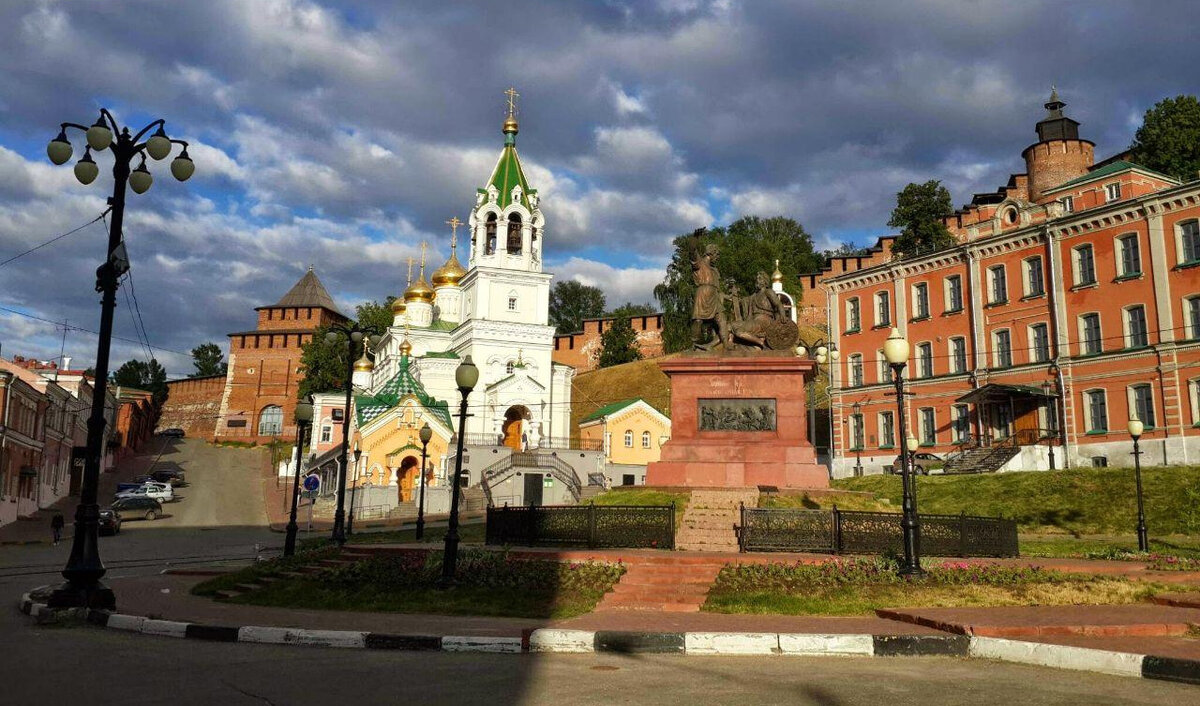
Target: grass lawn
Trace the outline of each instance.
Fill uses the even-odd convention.
[[[616,505],[657,506],[675,504],[675,524],[677,530],[680,526],[691,493],[686,492],[670,492],[643,488],[638,486],[625,486],[611,489],[594,497],[590,502],[599,505],[611,506]]]
[[[1078,537],[1066,535],[1034,534],[1019,536],[1019,543],[1021,554],[1028,557],[1083,558],[1097,559],[1108,558],[1126,558],[1122,555],[1137,551],[1137,535],[1090,535]],[[1182,557],[1200,558],[1200,537],[1191,537],[1183,535],[1169,535],[1164,537],[1151,537],[1150,548],[1152,553]]]
[[[783,494],[760,495],[758,507],[765,508],[788,508],[822,510],[831,510],[835,504],[839,510],[854,511],[899,512],[901,508],[884,499],[876,497],[850,495],[838,496],[820,496],[812,497],[805,492],[804,494]]]
[[[1109,534],[1130,532],[1136,526],[1136,507],[1133,470],[1087,468],[1050,472],[1022,472],[976,475],[918,477],[917,490],[918,506],[921,512],[999,516],[1015,519],[1024,533],[1054,532],[1081,535]],[[1160,536],[1200,534],[1200,467],[1155,467],[1142,469],[1147,521],[1151,534]],[[835,488],[871,492],[890,501],[898,512],[901,498],[901,480],[899,476],[876,475],[835,480]]]
[[[894,564],[884,560],[851,559],[818,566],[778,564],[764,565],[728,565],[722,570],[702,610],[722,613],[847,616],[869,615],[879,608],[912,607],[972,607],[1038,605],[1122,604],[1144,602],[1167,586],[1119,578],[1069,574],[1030,568],[976,567],[967,569],[953,563],[927,562],[928,578],[917,581],[897,577]]]

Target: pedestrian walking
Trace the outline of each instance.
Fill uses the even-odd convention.
[[[60,513],[56,513],[51,520],[51,527],[53,535],[53,544],[55,545],[59,544],[65,524],[64,518]]]

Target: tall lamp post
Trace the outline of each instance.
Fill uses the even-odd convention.
[[[911,450],[901,454],[903,496],[901,525],[903,534],[904,562],[900,569],[900,574],[907,576],[921,576],[924,572],[920,566],[919,545],[919,520],[916,508],[916,500],[913,492]],[[903,372],[908,360],[910,349],[908,341],[900,335],[898,329],[893,328],[891,334],[884,344],[884,354],[892,371],[896,391],[897,411],[900,438],[906,439],[906,447],[909,443],[903,399]]]
[[[75,528],[70,555],[62,574],[66,580],[48,599],[50,607],[85,607],[103,609],[115,609],[115,594],[99,580],[107,573],[98,552],[98,482],[104,443],[106,391],[116,292],[120,279],[129,269],[122,233],[127,184],[137,194],[145,193],[154,181],[146,166],[146,157],[160,161],[170,154],[173,143],[183,145],[183,150],[171,163],[171,173],[181,182],[192,176],[195,166],[187,152],[188,142],[167,137],[162,119],[155,120],[135,134],[119,126],[109,111],[101,109],[99,118],[91,127],[68,122],[60,123],[60,133],[47,145],[47,155],[54,164],[62,165],[72,157],[73,148],[64,131],[69,128],[85,131],[87,144],[84,155],[74,167],[75,177],[84,185],[92,184],[100,170],[90,153],[112,149],[114,185],[108,202],[112,215],[105,261],[97,270],[96,292],[101,293],[101,317],[96,358],[92,405],[88,422],[84,471],[74,520]],[[139,141],[156,126],[156,131],[144,142]],[[137,157],[141,160],[135,170],[130,167]]]
[[[349,513],[346,526],[346,534],[351,535],[353,531],[354,516],[357,493],[358,483],[360,476],[361,442],[356,438],[353,448],[353,482],[350,488],[350,500]]]
[[[1055,440],[1057,437],[1057,397],[1055,394],[1053,405],[1054,414],[1049,416],[1050,428],[1046,430]],[[1047,445],[1049,461],[1049,471],[1056,471],[1056,457],[1053,441]],[[1045,380],[1042,385],[1044,394],[1049,398],[1053,395],[1051,382]]]
[[[426,480],[427,448],[432,436],[432,430],[426,421],[419,431],[419,436],[422,446],[420,477],[421,484],[419,494],[418,515],[416,525],[416,541],[422,541],[424,533],[424,504]]]
[[[862,438],[860,438],[863,428],[861,413],[862,407],[860,403],[856,401],[852,406],[852,414],[853,424],[852,428],[853,440],[856,456],[856,462],[854,471],[854,475],[858,477],[863,475],[863,468],[861,464]]]
[[[820,366],[839,359],[840,353],[836,344],[828,343],[823,339],[821,339],[810,346],[806,346],[802,341],[796,348],[796,352],[799,357],[809,357]],[[828,449],[830,476],[832,478],[834,457],[833,435],[832,395],[830,391],[833,383],[832,378],[832,363],[826,370],[828,378],[826,397],[830,402]],[[815,407],[812,403],[810,394],[809,399],[810,420],[809,428],[814,431],[813,439],[815,443]]]
[[[459,423],[454,473],[451,479],[452,495],[448,528],[445,537],[443,560],[443,571],[440,584],[443,588],[448,587],[454,583],[459,538],[458,533],[458,509],[460,493],[460,480],[465,432],[465,421],[467,417],[468,397],[479,380],[479,371],[468,354],[457,368],[455,374],[456,385],[462,396],[459,415]]]
[[[1133,440],[1134,446],[1135,474],[1137,509],[1137,529],[1139,552],[1149,552],[1148,532],[1145,520],[1140,459],[1141,454],[1139,441],[1144,429],[1143,421],[1135,417],[1128,420],[1128,430]]]
[[[356,349],[368,335],[373,348],[377,347],[380,337],[373,327],[361,327],[356,323],[350,326],[334,325],[326,335],[326,343],[330,345],[338,345],[344,336],[348,347],[344,411],[343,416],[343,438],[341,443],[340,470],[338,478],[336,508],[332,535],[332,539],[340,546],[344,545],[346,540],[345,521],[345,496],[348,466],[350,423],[352,409],[353,377]]]
[[[285,542],[283,556],[294,556],[298,531],[297,518],[297,508],[299,493],[299,479],[302,461],[302,450],[306,432],[311,422],[313,415],[313,407],[310,396],[299,402],[296,406],[294,415],[297,426],[295,466],[293,474],[292,500],[288,523],[286,527]]]

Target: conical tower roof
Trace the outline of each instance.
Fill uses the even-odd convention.
[[[315,273],[311,265],[307,271],[293,287],[275,304],[271,308],[323,308],[332,312],[340,314],[332,298]]]
[[[498,193],[497,203],[502,210],[512,203],[512,191],[514,186],[521,185],[521,204],[532,211],[528,198],[531,192],[516,150],[516,137],[519,128],[515,113],[515,91],[508,89],[511,93],[508,114],[502,126],[505,142],[502,152],[487,184],[495,187]],[[487,185],[479,191],[487,193]]]

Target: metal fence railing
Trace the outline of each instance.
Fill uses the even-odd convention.
[[[842,554],[878,554],[902,552],[901,513],[777,508],[748,508],[742,507],[738,529],[739,545],[742,551],[797,551]],[[1015,521],[1001,518],[960,515],[920,514],[919,550],[923,555],[962,557],[1005,557],[1018,555],[1017,527]]]
[[[486,543],[490,545],[646,548],[673,549],[675,544],[675,506],[615,506],[575,505],[571,506],[538,506],[488,507],[486,519]]]

